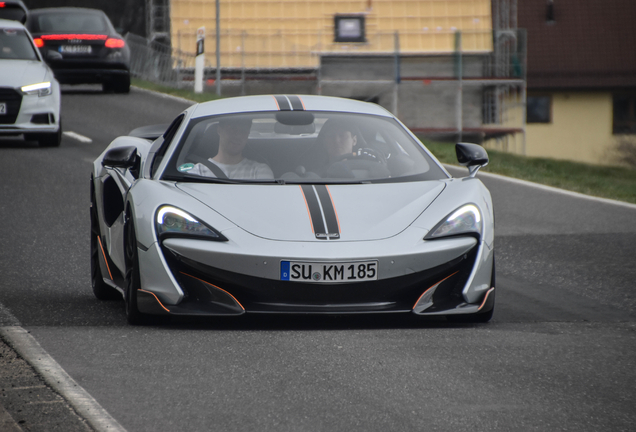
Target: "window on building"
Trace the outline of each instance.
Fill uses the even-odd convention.
[[[621,94],[619,95],[614,95],[613,100],[613,134],[636,134],[636,94]]]
[[[528,96],[526,106],[526,123],[550,123],[552,115],[551,106],[552,98],[549,96]]]
[[[363,15],[334,15],[334,38],[335,42],[366,42],[365,29],[365,20]]]
[[[498,124],[498,97],[496,87],[492,86],[486,86],[483,90],[482,122],[485,124]]]

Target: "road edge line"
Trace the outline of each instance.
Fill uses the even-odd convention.
[[[69,375],[41,346],[30,333],[20,326],[6,326],[0,328],[0,335],[38,372],[51,387],[67,400],[80,416],[86,420],[96,431],[127,432],[98,402]]]
[[[579,198],[611,204],[632,209],[636,209],[636,204],[626,202],[607,198],[603,198],[572,191],[538,183],[494,173],[484,172],[479,171],[477,177],[483,176],[485,177],[489,177],[534,188],[563,194]],[[457,169],[466,169],[465,167],[449,164],[442,164],[446,167]]]
[[[159,91],[147,89],[140,87],[132,85],[131,84],[131,88],[135,88],[133,89],[143,92],[149,93],[163,98],[170,99],[180,102],[189,103],[192,105],[197,103],[197,102],[189,99],[164,93],[159,92]]]

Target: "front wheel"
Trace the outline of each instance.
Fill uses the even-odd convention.
[[[58,131],[50,133],[30,133],[24,135],[25,140],[30,141],[37,141],[40,147],[59,147],[61,143],[62,139],[62,124],[60,120]]]
[[[141,288],[138,254],[136,235],[133,222],[130,219],[126,225],[125,253],[126,267],[126,274],[125,279],[126,283],[125,300],[125,310],[128,323],[132,325],[138,325],[146,323],[146,316],[138,311],[137,300],[137,291]]]

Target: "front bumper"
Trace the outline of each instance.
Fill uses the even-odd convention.
[[[54,93],[50,95],[41,97],[36,94],[30,95],[24,95],[14,89],[6,88],[0,88],[0,102],[5,102],[9,108],[8,112],[5,116],[0,116],[0,135],[17,135],[25,133],[51,133],[59,131],[60,112],[59,89],[56,84],[54,88]]]
[[[385,276],[378,280],[353,283],[305,283],[280,280],[280,261],[288,256],[277,257],[275,252],[269,256],[238,255],[222,256],[208,252],[203,260],[198,246],[205,242],[182,239],[167,240],[161,248],[156,244],[140,256],[140,263],[146,261],[147,265],[160,259],[168,273],[162,277],[156,270],[160,267],[154,264],[152,274],[145,276],[142,269],[142,290],[138,292],[139,308],[142,313],[186,315],[239,315],[245,313],[295,313],[318,314],[394,313],[413,312],[420,315],[474,313],[488,307],[484,302],[489,287],[492,252],[474,237],[434,240],[411,254],[389,254],[378,257],[380,274]],[[169,280],[175,285],[171,292],[165,288]],[[399,269],[396,263],[405,265]],[[358,250],[359,244],[351,249]],[[435,264],[427,267],[426,262]],[[366,245],[368,251],[373,245]]]

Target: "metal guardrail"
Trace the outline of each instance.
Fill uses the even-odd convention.
[[[151,41],[143,37],[128,32],[125,38],[131,51],[131,74],[136,77],[152,82],[172,87],[181,88],[183,85],[184,77],[192,74],[194,68],[195,58],[194,54],[176,52],[168,45],[155,41]]]

